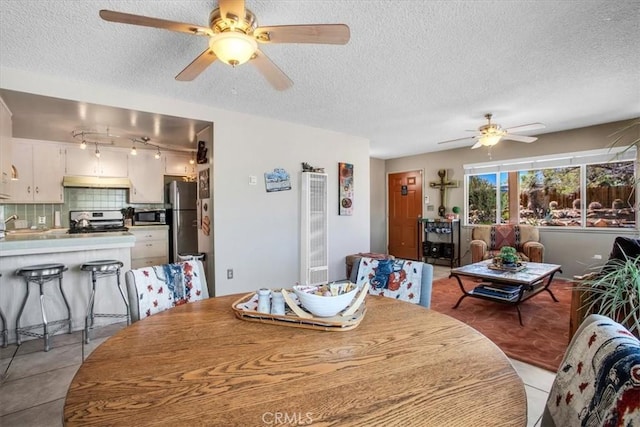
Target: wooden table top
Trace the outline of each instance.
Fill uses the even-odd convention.
[[[66,425],[213,425],[240,426],[285,425],[342,426],[479,426],[525,426],[527,419],[524,385],[503,352],[487,338],[468,326],[450,317],[419,306],[382,297],[367,296],[367,314],[360,325],[351,331],[329,332],[242,321],[234,316],[231,305],[240,295],[232,295],[183,305],[142,320],[120,331],[97,348],[86,360],[71,383],[65,403],[64,418]]]

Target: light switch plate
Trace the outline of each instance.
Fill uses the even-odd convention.
[[[258,177],[250,175],[252,176],[249,176],[249,185],[257,185],[257,178]]]

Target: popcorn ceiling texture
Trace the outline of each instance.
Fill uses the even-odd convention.
[[[208,46],[206,38],[151,28],[104,22],[97,14],[101,8],[203,25],[216,3],[210,0],[94,0],[90,1],[52,0],[47,2],[2,0],[0,4],[0,66],[166,97],[335,130],[371,139],[371,156],[387,158],[472,145],[472,141],[437,146],[436,142],[463,137],[484,123],[483,113],[494,112],[494,121],[506,127],[535,122],[545,123],[549,132],[626,119],[639,115],[640,85],[637,72],[640,67],[640,3],[634,0],[562,1],[412,1],[321,1],[247,0],[246,5],[257,15],[259,25],[346,23],[352,31],[348,45],[261,45],[261,49],[294,81],[294,87],[286,92],[275,92],[250,64],[233,69],[217,61],[191,83],[177,82],[173,78]]]

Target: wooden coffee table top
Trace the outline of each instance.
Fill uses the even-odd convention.
[[[525,269],[515,272],[493,270],[488,267],[492,262],[492,260],[487,260],[452,269],[451,276],[464,276],[484,279],[501,283],[510,283],[524,285],[530,285],[562,269],[560,265],[543,263],[525,262]]]
[[[358,328],[349,331],[329,332],[248,322],[235,318],[231,305],[240,295],[231,295],[183,305],[139,321],[115,334],[92,353],[78,371],[70,386],[65,402],[64,419],[67,425],[215,425],[246,426],[275,425],[277,420],[308,425],[333,426],[434,426],[465,425],[526,426],[526,398],[523,383],[502,351],[492,342],[472,328],[450,317],[419,306],[382,297],[367,296],[367,314]]]

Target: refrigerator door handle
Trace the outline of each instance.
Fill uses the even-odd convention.
[[[179,188],[176,184],[175,191],[175,196],[174,209],[177,211],[181,210],[180,209],[180,193]]]

